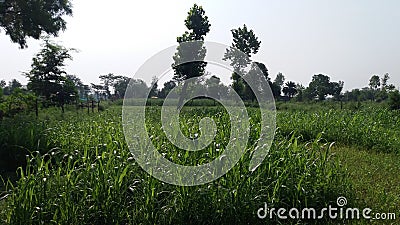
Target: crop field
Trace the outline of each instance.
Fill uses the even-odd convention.
[[[255,171],[249,171],[248,166],[255,144],[259,138],[260,120],[259,111],[255,108],[247,108],[250,119],[250,135],[245,154],[227,174],[208,184],[186,187],[164,183],[149,175],[135,162],[124,138],[121,107],[112,106],[101,112],[88,114],[71,110],[63,114],[53,109],[48,109],[37,119],[30,115],[19,114],[12,118],[4,118],[0,127],[0,161],[2,176],[0,202],[0,222],[7,224],[308,224],[398,224],[400,220],[385,221],[322,219],[314,221],[292,219],[282,220],[257,217],[257,210],[267,202],[269,208],[296,208],[313,207],[319,209],[336,204],[337,197],[344,196],[348,199],[348,207],[371,208],[376,212],[400,214],[400,156],[400,112],[368,107],[358,110],[339,109],[323,110],[278,110],[276,135],[265,160]],[[189,136],[199,133],[198,124],[202,116],[207,115],[215,121],[218,131],[213,143],[203,150],[194,153],[181,150],[169,143],[161,127],[160,116],[160,106],[147,106],[146,126],[154,146],[170,160],[183,165],[190,165],[207,162],[222,156],[229,137],[230,123],[226,111],[218,107],[184,107],[179,119],[182,133]]]

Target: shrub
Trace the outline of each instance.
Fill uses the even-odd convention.
[[[400,108],[400,94],[398,90],[396,90],[389,93],[389,105],[390,109],[395,110],[399,110]]]

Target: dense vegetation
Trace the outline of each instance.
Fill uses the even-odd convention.
[[[248,156],[244,157],[228,174],[213,183],[195,187],[182,187],[165,184],[148,175],[135,164],[125,143],[122,131],[120,112],[113,108],[103,113],[82,118],[70,115],[59,121],[50,118],[32,119],[28,116],[19,120],[25,129],[7,131],[6,126],[12,121],[3,121],[2,130],[7,137],[13,137],[15,143],[25,144],[30,153],[25,166],[18,170],[19,179],[14,185],[9,181],[4,203],[2,220],[12,224],[29,223],[50,223],[55,222],[65,224],[90,223],[110,223],[114,224],[129,223],[184,223],[191,220],[194,224],[225,223],[232,221],[243,223],[259,222],[254,211],[264,202],[269,202],[277,206],[323,206],[330,202],[334,202],[337,196],[348,191],[349,185],[344,173],[335,160],[331,159],[330,145],[318,138],[308,144],[299,142],[295,136],[279,136],[275,142],[265,163],[254,172],[248,171]],[[215,109],[210,108],[215,120],[221,123],[229,122],[223,114],[215,114]],[[256,111],[252,108],[250,111],[254,127],[258,124]],[[191,119],[198,110],[189,108],[186,112]],[[180,161],[179,156],[170,148],[171,155]],[[30,142],[22,142],[28,133]],[[253,143],[249,143],[249,151],[252,151]],[[251,140],[256,140],[254,131]],[[151,122],[150,126],[155,126],[157,122]],[[158,119],[153,117],[149,122]]]
[[[193,224],[226,223],[230,222],[256,224],[267,222],[257,219],[256,211],[266,201],[276,207],[315,207],[320,208],[335,201],[338,196],[353,197],[352,185],[345,168],[333,155],[332,140],[338,145],[359,147],[366,149],[398,153],[399,145],[397,130],[393,127],[400,123],[399,113],[381,109],[374,109],[366,107],[358,111],[334,109],[324,110],[321,104],[318,110],[298,111],[302,106],[291,104],[285,104],[295,109],[279,111],[277,116],[278,124],[277,135],[266,161],[255,171],[248,171],[249,156],[247,155],[227,174],[213,183],[194,187],[180,187],[163,183],[144,172],[134,161],[126,145],[122,131],[120,108],[114,106],[101,113],[87,115],[86,112],[78,111],[79,116],[72,110],[65,114],[55,113],[51,110],[36,120],[33,115],[20,114],[14,119],[5,118],[1,125],[2,140],[1,153],[9,158],[1,162],[3,169],[15,165],[22,165],[18,170],[18,180],[6,182],[7,188],[2,194],[1,209],[1,221],[13,224],[30,223],[56,223],[67,224],[96,223],[129,224],[144,223],[148,224],[185,223],[191,220]],[[190,119],[206,113],[214,118],[218,124],[230,123],[218,107],[208,107],[205,111],[195,107],[185,108],[181,126],[184,133],[190,134],[194,132],[187,123],[194,123]],[[148,107],[149,114],[147,125],[152,128],[149,135],[164,136],[159,128],[159,107]],[[252,147],[257,137],[258,116],[257,109],[248,108],[251,117],[252,129],[248,151],[253,151]],[[173,146],[168,150],[172,161],[181,162],[199,160],[199,155],[183,154],[179,156]],[[200,154],[206,161],[218,156],[210,154]],[[210,152],[217,152],[216,145],[210,145]],[[368,118],[378,118],[379,124]],[[385,134],[385,138],[378,138],[381,132]]]

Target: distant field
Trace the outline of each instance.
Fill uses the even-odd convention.
[[[248,108],[251,126],[250,138],[247,146],[248,152],[229,173],[212,183],[193,187],[179,187],[163,183],[150,176],[135,163],[125,142],[121,124],[121,107],[112,106],[100,113],[75,112],[71,110],[64,115],[54,109],[42,112],[39,119],[26,115],[17,115],[14,119],[6,118],[1,122],[0,133],[0,167],[4,179],[11,178],[0,197],[1,221],[8,224],[42,223],[47,224],[141,224],[231,224],[306,223],[306,221],[288,220],[262,220],[257,217],[257,210],[267,202],[270,207],[309,207],[322,208],[330,204],[335,205],[338,196],[346,196],[350,207],[370,207],[377,211],[386,211],[399,213],[400,191],[396,184],[400,184],[400,128],[400,113],[371,105],[356,109],[348,105],[341,110],[339,105],[327,106],[321,105],[314,108],[287,103],[278,106],[277,121],[277,134],[267,158],[259,168],[253,172],[247,169],[251,154],[257,141],[260,124],[257,108]],[[191,164],[201,160],[205,162],[217,158],[222,154],[224,145],[229,139],[229,118],[221,107],[203,106],[186,107],[181,117],[181,130],[187,136],[197,132],[200,115],[207,115],[214,119],[219,130],[215,142],[204,150],[191,154],[186,154],[169,143],[162,131],[159,116],[160,106],[149,106],[146,123],[154,144],[172,161],[183,164]],[[18,181],[10,175],[10,171],[16,171],[16,165],[23,166],[18,171]],[[344,221],[328,221],[322,223],[340,224]],[[370,224],[365,220],[359,220],[356,224]],[[377,224],[391,224],[387,221],[376,221]]]

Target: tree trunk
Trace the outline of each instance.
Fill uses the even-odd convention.
[[[38,100],[36,97],[35,104],[35,113],[37,119],[38,117]]]
[[[183,102],[185,98],[187,90],[188,85],[188,81],[186,80],[185,79],[184,84],[182,88],[182,91],[181,91],[177,107],[177,110],[181,110],[181,109],[183,106]]]

